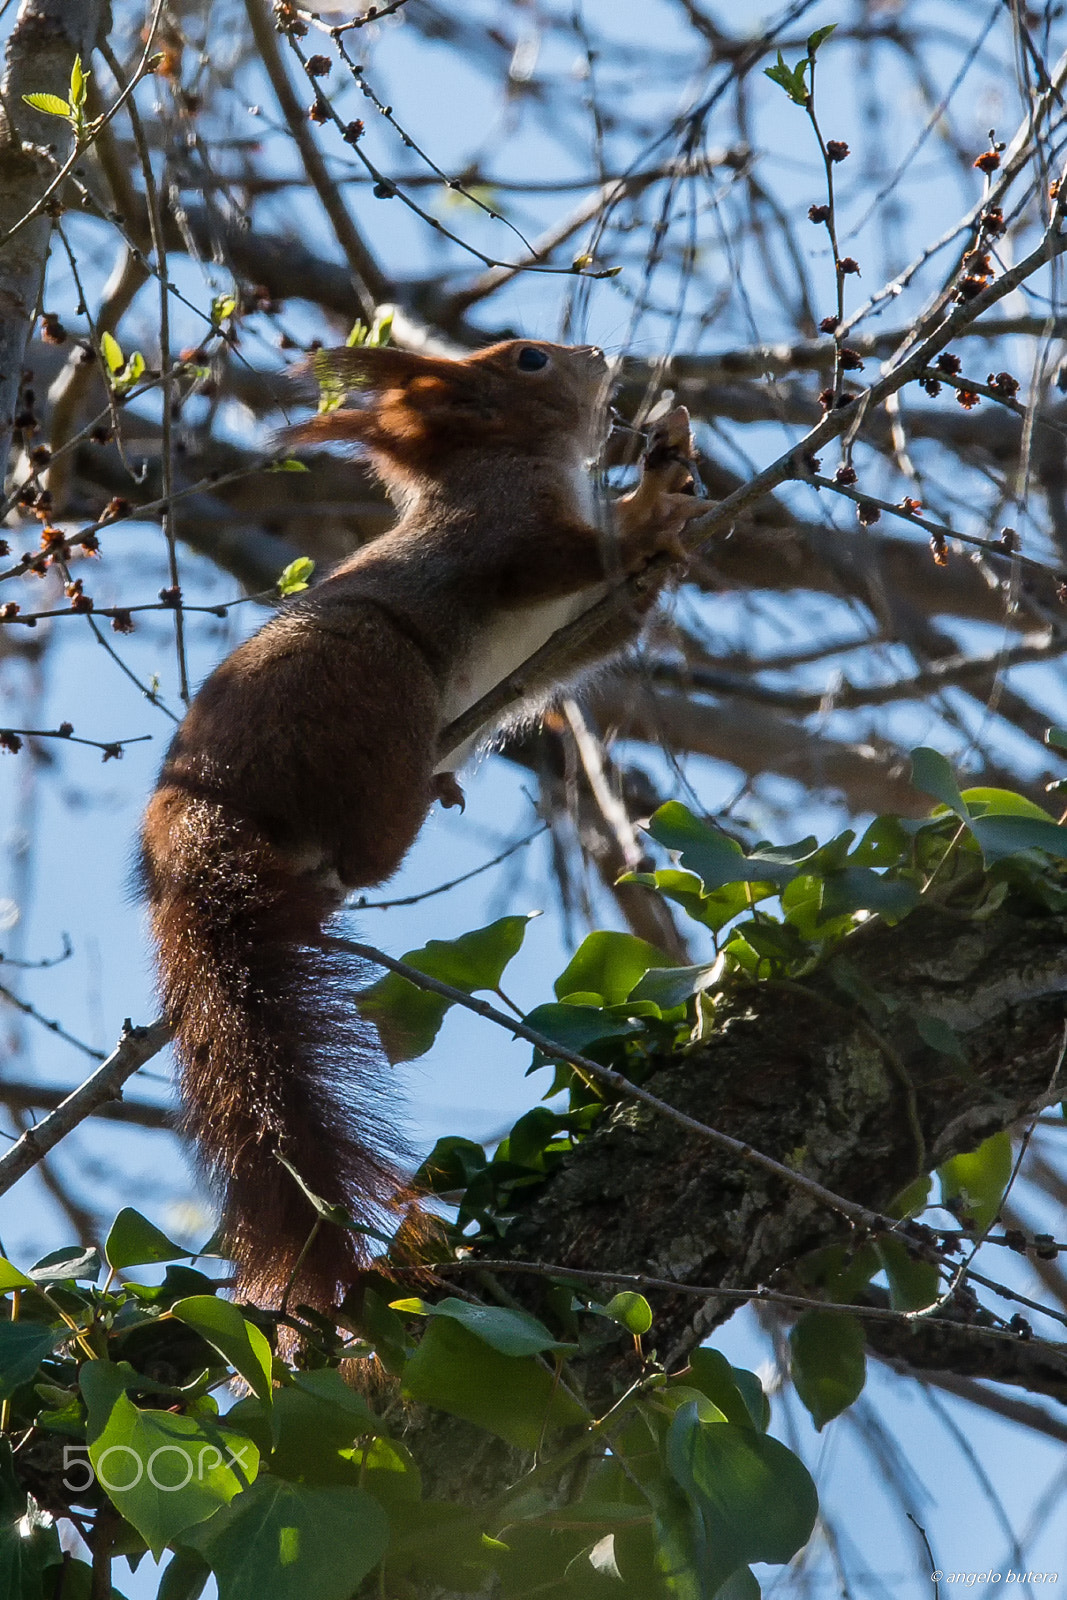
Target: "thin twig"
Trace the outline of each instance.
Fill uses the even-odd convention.
[[[171,1035],[170,1025],[160,1017],[147,1026],[135,1027],[127,1020],[117,1046],[97,1070],[65,1099],[59,1107],[26,1133],[0,1159],[0,1194],[5,1193],[69,1133],[101,1105],[121,1098],[122,1085],[165,1046]]]

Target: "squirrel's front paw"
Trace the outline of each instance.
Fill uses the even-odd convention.
[[[692,462],[693,450],[688,409],[678,405],[652,425],[642,463],[641,479],[636,489],[615,504],[619,530],[634,556],[646,558],[662,551],[679,560],[687,559],[688,554],[679,537],[685,524],[712,509],[710,502],[697,498]]]

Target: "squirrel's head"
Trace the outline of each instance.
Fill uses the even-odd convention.
[[[404,475],[433,474],[457,450],[498,450],[530,456],[561,453],[588,458],[596,454],[605,435],[610,378],[603,352],[593,346],[565,346],[531,339],[502,342],[458,360],[421,355],[390,346],[318,351],[309,364],[323,389],[346,390],[346,398],[359,398],[357,407],[328,409],[285,435],[295,443],[358,442],[366,446],[388,479],[398,467]]]

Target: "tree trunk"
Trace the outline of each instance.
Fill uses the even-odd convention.
[[[102,31],[109,23],[109,0],[23,0],[7,49],[0,115],[0,459],[6,460],[19,393],[26,347],[38,307],[53,221],[45,212],[28,221],[10,241],[7,237],[45,191],[72,148],[73,130],[62,117],[41,113],[25,103],[23,95],[43,91],[67,98],[72,62],[79,53],[86,64]]]

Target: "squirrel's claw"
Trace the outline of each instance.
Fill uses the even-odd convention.
[[[459,808],[461,812],[465,810],[465,795],[453,772],[435,774],[432,783],[433,796],[445,809]]]

